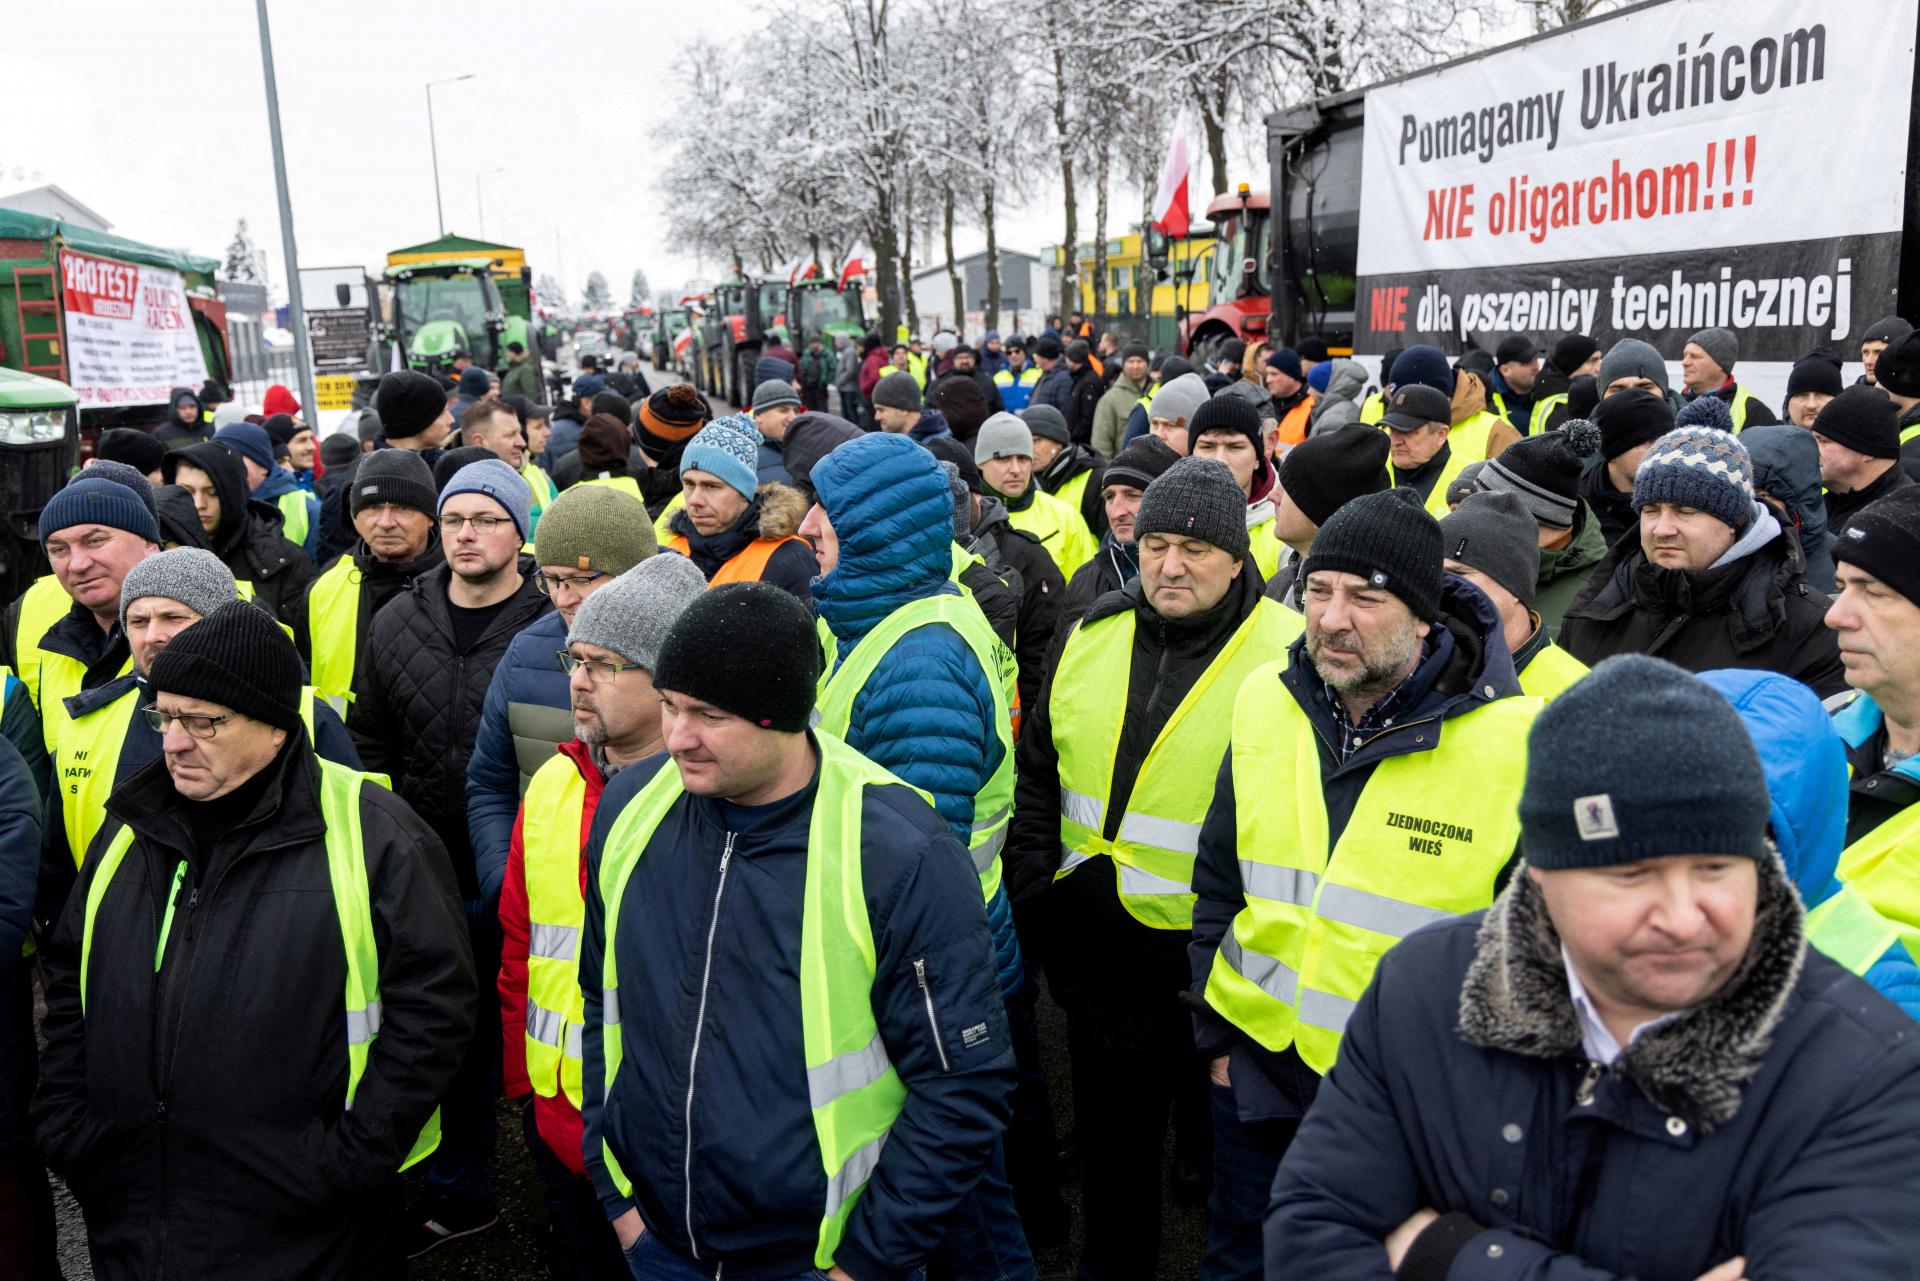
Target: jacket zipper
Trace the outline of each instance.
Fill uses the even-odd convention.
[[[697,1063],[707,1004],[719,911],[737,834],[728,831],[723,851],[707,935],[702,979],[692,1044],[689,1056],[688,1082],[684,1113],[685,1143],[683,1166],[685,1220],[689,1249],[695,1259],[700,1257],[694,1230],[692,1205],[693,1117]]]
[[[918,985],[922,994],[930,1030],[943,1073],[951,1071],[950,1061],[945,1050],[935,1005],[926,976],[926,965],[924,957],[912,962]]]

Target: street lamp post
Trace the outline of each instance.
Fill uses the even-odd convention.
[[[432,88],[475,78],[475,73],[467,73],[459,76],[426,83],[425,88],[436,201],[436,210],[440,236],[445,236],[444,215],[437,158],[437,136],[433,113]]]
[[[294,341],[297,379],[308,424],[318,429],[318,409],[299,271],[299,266],[277,98],[277,87],[266,0],[256,0],[265,90],[289,295],[289,324]]]
[[[486,235],[484,219],[483,183],[485,177],[508,172],[507,167],[498,167],[475,173],[476,204],[480,238],[484,239]]]

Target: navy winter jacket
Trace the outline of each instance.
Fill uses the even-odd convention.
[[[1714,996],[1634,1038],[1610,1069],[1591,1062],[1583,1049],[1558,936],[1531,876],[1516,875],[1490,911],[1430,925],[1386,954],[1346,1028],[1338,1057],[1279,1170],[1265,1224],[1267,1273],[1274,1276],[1389,1280],[1384,1238],[1422,1207],[1445,1216],[1416,1239],[1398,1275],[1465,1281],[1686,1281],[1741,1255],[1751,1281],[1910,1277],[1920,1250],[1920,1047],[1911,1020],[1803,941],[1798,903],[1776,858],[1762,861],[1755,924],[1746,961]]]
[[[845,444],[818,463],[811,473],[818,497],[839,537],[839,559],[834,571],[813,581],[815,608],[837,641],[836,663],[844,660],[867,634],[903,605],[931,595],[959,593],[951,581],[953,500],[943,471],[930,453],[900,436],[876,432]],[[975,794],[999,765],[1003,750],[994,729],[993,689],[965,640],[946,626],[918,628],[889,649],[854,702],[846,740],[857,750],[933,797],[935,808],[964,846],[975,818]],[[1022,987],[1024,974],[1007,894],[1002,886],[988,904],[1004,989],[1010,994]]]
[[[308,523],[304,540],[299,544],[311,560],[317,564],[321,509],[320,501],[310,490],[300,484],[294,474],[286,468],[276,466],[252,492],[251,498],[278,507],[278,500],[283,494],[298,493],[305,495]]]
[[[703,1269],[740,1281],[793,1277],[811,1270],[826,1186],[809,1098],[798,984],[806,837],[815,787],[764,806],[745,807],[687,794],[671,807],[628,880],[616,940],[623,1063],[611,1093],[605,1091],[601,983],[606,941],[599,877],[606,837],[622,811],[667,759],[663,754],[625,769],[609,783],[591,827],[581,970],[585,994],[583,1153],[609,1218],[635,1206],[659,1243]],[[911,791],[886,786],[867,790],[862,807],[862,883],[876,951],[872,1007],[884,1049],[908,1093],[877,1166],[853,1209],[835,1260],[860,1281],[901,1281],[941,1243],[952,1214],[979,1178],[1008,1119],[1015,1069],[976,877],[948,828]],[[610,1180],[603,1154],[608,1147],[634,1186],[631,1201]]]
[[[496,902],[507,864],[515,819],[525,786],[561,743],[575,738],[567,678],[556,655],[566,647],[568,624],[557,611],[542,615],[511,641],[488,686],[465,780],[468,827],[482,900]]]
[[[6,739],[0,737],[0,981],[13,982],[11,968],[22,963],[22,948],[33,926],[38,875],[41,804],[30,769],[18,751]],[[0,1123],[0,1135],[12,1137],[10,1127]]]

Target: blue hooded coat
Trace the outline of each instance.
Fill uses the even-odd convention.
[[[903,435],[875,433],[850,441],[823,458],[812,470],[813,485],[840,542],[837,567],[813,581],[814,605],[836,639],[836,666],[872,630],[896,610],[916,599],[959,591],[951,582],[953,501],[946,477],[933,455]],[[846,739],[854,748],[926,793],[963,846],[970,837],[975,795],[1000,764],[1002,748],[991,728],[995,712],[989,679],[963,639],[943,625],[915,629],[887,653],[856,698]],[[1017,991],[1025,981],[1011,912],[1003,886],[986,905],[1005,994]]]
[[[1762,762],[1770,796],[1770,829],[1787,872],[1809,911],[1840,891],[1836,869],[1845,844],[1849,779],[1845,745],[1818,698],[1803,684],[1777,673],[1727,669],[1703,673],[1701,677],[1730,701],[1747,727]],[[1896,943],[1861,977],[1910,1016],[1920,1020],[1920,969],[1902,943]]]

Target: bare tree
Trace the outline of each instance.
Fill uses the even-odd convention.
[[[1533,28],[1536,34],[1542,34],[1581,21],[1618,6],[1621,0],[1515,0],[1523,12],[1530,12]]]

